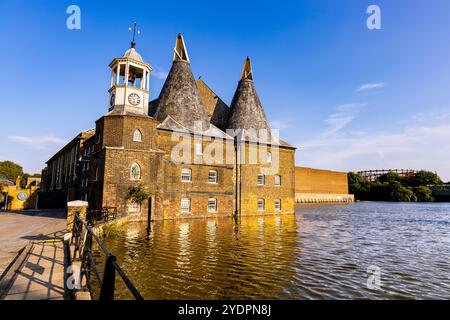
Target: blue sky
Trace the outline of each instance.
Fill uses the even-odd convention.
[[[353,170],[395,168],[425,169],[438,172],[445,180],[450,180],[450,5],[449,0],[385,1],[344,0],[336,1],[222,1],[218,2],[134,1],[129,4],[123,1],[1,1],[0,8],[0,33],[3,44],[0,52],[3,74],[0,78],[1,115],[0,160],[13,160],[23,165],[27,172],[39,172],[52,154],[80,131],[93,127],[95,121],[108,110],[109,62],[129,48],[130,36],[128,27],[137,20],[142,31],[137,40],[137,49],[155,70],[151,77],[151,99],[157,97],[169,69],[176,35],[181,31],[184,35],[194,75],[201,76],[226,103],[231,101],[246,55],[252,58],[255,84],[272,126],[280,129],[282,137],[299,147],[296,158],[298,165],[338,170]],[[382,30],[369,30],[366,26],[366,8],[372,4],[380,5],[382,15]],[[67,30],[66,25],[66,7],[76,3],[81,9],[81,30]]]

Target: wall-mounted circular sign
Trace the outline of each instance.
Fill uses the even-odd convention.
[[[27,193],[23,192],[20,192],[17,196],[17,198],[21,201],[25,201],[28,197]]]

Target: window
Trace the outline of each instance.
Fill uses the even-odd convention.
[[[87,162],[86,165],[86,170],[87,172],[90,168],[90,162]]]
[[[133,141],[137,142],[141,142],[142,140],[142,135],[140,131],[141,130],[136,129],[134,132],[133,137]]]
[[[218,182],[218,178],[217,175],[218,177],[217,171],[213,170],[209,171],[209,179],[208,177],[209,183],[216,183]]]
[[[281,200],[279,199],[275,199],[275,204],[274,202],[275,210],[276,211],[281,211]]]
[[[265,200],[263,199],[258,199],[258,211],[265,211]]]
[[[141,170],[139,165],[135,163],[131,166],[130,171],[130,179],[133,180],[140,180],[141,176]]]
[[[268,152],[270,153],[267,153],[267,163],[272,163],[272,153]]]
[[[96,139],[96,143],[99,144],[101,139],[101,135],[102,134],[98,133]]]
[[[181,181],[184,182],[191,182],[192,180],[192,178],[191,169],[187,168],[183,168],[181,174]]]
[[[86,192],[83,196],[83,201],[88,201],[88,195]]]
[[[141,210],[141,205],[139,203],[132,201],[131,201],[129,205],[129,212],[135,212],[133,213],[140,212]]]
[[[202,145],[201,143],[196,143],[195,146],[195,154],[197,155],[201,155],[203,154],[203,150]]]
[[[265,178],[264,174],[260,174],[258,175],[257,184],[260,185],[264,185],[265,183]]]
[[[188,198],[185,198],[181,199],[181,212],[190,212],[190,199]]]
[[[208,212],[217,212],[217,199],[213,198],[210,198],[208,201]]]
[[[281,176],[277,175],[275,177],[275,181],[274,185],[277,186],[281,186]]]

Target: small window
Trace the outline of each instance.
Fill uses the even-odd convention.
[[[275,177],[275,181],[274,185],[277,186],[281,186],[281,176],[277,175]]]
[[[188,198],[185,198],[181,199],[181,212],[190,212],[190,199]]]
[[[218,175],[216,170],[211,170],[210,172],[209,170],[209,175],[208,179],[209,183],[217,183],[218,181],[218,177],[217,177]]]
[[[130,171],[130,179],[133,180],[140,180],[141,178],[141,169],[139,165],[135,163],[131,166]]]
[[[141,142],[142,140],[142,135],[140,131],[141,130],[136,129],[134,132],[133,137],[133,141],[137,142]]]
[[[129,212],[133,212],[136,213],[141,211],[141,205],[139,203],[132,201],[131,201],[129,205]]]
[[[84,202],[85,201],[88,201],[88,195],[86,192],[83,197]]]
[[[259,186],[260,184],[260,186],[265,184],[265,178],[264,174],[259,174],[258,176],[257,183]]]
[[[181,174],[181,181],[184,182],[191,182],[192,180],[192,173],[191,169],[187,168],[183,168]]]
[[[101,139],[101,135],[99,132],[96,137],[96,143],[99,144]]]
[[[213,198],[210,198],[208,201],[208,212],[217,212],[217,199]]]
[[[90,162],[87,162],[86,165],[86,170],[87,172],[90,168]]]
[[[274,205],[275,207],[275,211],[281,211],[281,201],[280,199],[276,199]]]
[[[195,146],[195,154],[197,155],[201,155],[203,154],[203,150],[202,145],[201,143],[196,143]]]
[[[272,153],[268,152],[270,153],[267,153],[267,163],[272,163]]]
[[[258,211],[265,211],[265,200],[263,199],[258,199]]]

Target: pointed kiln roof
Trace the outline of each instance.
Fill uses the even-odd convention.
[[[250,130],[259,130],[264,129],[270,134],[271,130],[264,111],[254,86],[253,80],[253,76],[250,59],[247,56],[242,72],[240,80],[231,104],[230,116],[227,128],[237,130],[241,129]]]
[[[189,60],[182,36],[179,33],[176,43],[173,64],[158,99],[158,107],[155,114],[155,118],[159,121],[162,122],[169,116],[178,123],[188,128],[193,128],[197,123],[201,123],[203,130],[208,130],[210,124],[205,110],[201,102],[200,96],[189,64]]]

